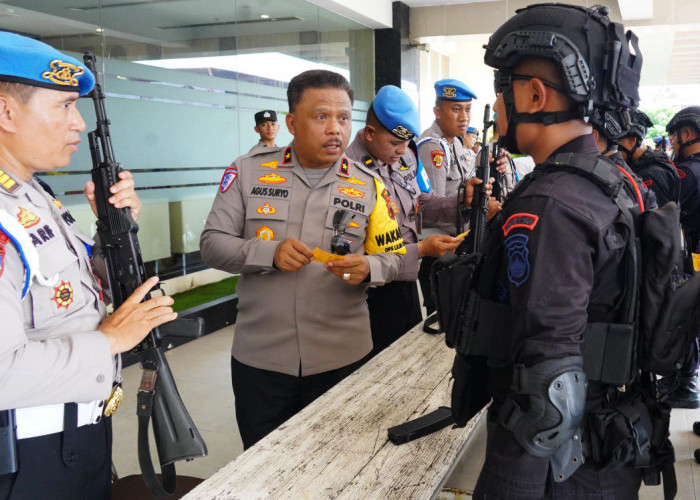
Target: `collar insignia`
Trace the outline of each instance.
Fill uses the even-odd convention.
[[[287,164],[291,163],[292,159],[292,149],[291,147],[287,147],[284,153],[284,155],[283,164]]]
[[[347,158],[343,156],[339,169],[339,173],[345,176],[349,176],[349,162]]]

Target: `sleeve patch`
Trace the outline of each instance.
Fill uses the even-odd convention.
[[[222,177],[220,185],[220,190],[223,194],[228,190],[238,175],[238,171],[237,167],[228,167],[225,171]]]
[[[539,220],[539,216],[527,213],[516,213],[509,217],[502,226],[504,237],[507,237],[511,230],[517,228],[523,228],[529,230],[533,230]]]
[[[527,247],[529,240],[528,236],[521,234],[514,234],[504,240],[504,245],[506,246],[508,262],[508,269],[507,273],[509,281],[517,287],[523,284],[528,280],[530,272],[529,255],[529,251]]]
[[[439,150],[432,150],[430,154],[431,154],[431,159],[435,167],[439,169],[443,165],[444,161],[445,155],[444,151],[441,149]]]

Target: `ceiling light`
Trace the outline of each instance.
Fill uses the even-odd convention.
[[[265,14],[261,14],[260,17],[262,19],[269,19],[270,17],[269,15]]]
[[[99,32],[100,33],[104,31],[104,29],[102,28],[96,28],[96,32]]]

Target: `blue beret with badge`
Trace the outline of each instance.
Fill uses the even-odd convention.
[[[473,91],[464,83],[455,79],[444,79],[436,82],[434,86],[435,87],[436,97],[440,99],[452,101],[470,101],[477,98]]]
[[[391,133],[399,139],[409,140],[418,135],[420,131],[420,122],[418,112],[413,102],[410,98],[404,91],[397,87],[392,85],[388,85],[381,88],[377,93],[372,103],[372,109],[379,122]]]
[[[469,126],[467,129],[467,133],[473,133],[478,139],[479,134],[479,130],[475,127]]]
[[[62,53],[45,43],[23,36],[7,32],[0,32],[0,81],[19,83],[56,90],[76,92],[83,95],[91,91],[95,82],[94,76],[84,64],[78,60]]]

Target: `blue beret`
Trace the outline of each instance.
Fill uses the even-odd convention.
[[[467,128],[467,132],[470,133],[474,133],[478,138],[479,134],[479,130],[475,127],[471,127],[471,126]]]
[[[58,90],[78,92],[81,96],[91,91],[95,82],[93,74],[87,69],[83,63],[74,58],[61,53],[52,47],[42,42],[16,34],[0,31],[0,81],[12,82]]]
[[[435,87],[436,97],[441,99],[453,101],[470,101],[477,98],[477,97],[469,87],[461,81],[454,79],[444,79],[436,82],[434,86]]]
[[[404,140],[408,140],[420,134],[420,124],[418,112],[410,97],[401,89],[392,85],[388,85],[381,88],[375,97],[372,103],[372,108],[379,122],[390,132],[396,137]]]

